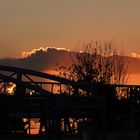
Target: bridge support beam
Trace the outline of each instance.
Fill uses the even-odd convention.
[[[25,95],[25,87],[19,83],[23,82],[22,81],[22,74],[21,73],[17,73],[17,76],[18,84],[16,84],[15,96],[16,95]]]

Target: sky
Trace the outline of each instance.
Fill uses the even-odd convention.
[[[13,66],[11,67],[25,68],[27,69],[39,71],[47,73],[54,75],[59,75],[60,70],[59,68],[63,66],[64,67],[68,68],[73,62],[75,54],[75,52],[69,51],[65,49],[55,48],[49,47],[45,49],[43,48],[35,49],[30,52],[24,52],[24,57],[20,58],[10,58],[0,59],[0,65]],[[139,85],[140,83],[140,59],[135,57],[131,57],[125,56],[121,59],[124,59],[124,63],[125,61],[124,67],[126,67],[128,66],[127,74],[126,78],[125,83],[134,85],[132,84]],[[64,72],[63,70],[60,72]]]
[[[117,48],[125,50],[126,55],[139,56],[140,52],[140,1],[138,0],[0,0],[0,58],[4,58],[8,57],[12,58],[16,58],[21,56],[22,52],[26,51],[30,51],[35,48],[44,47],[56,47],[60,48],[73,49],[76,45],[78,41],[111,40],[115,40]]]

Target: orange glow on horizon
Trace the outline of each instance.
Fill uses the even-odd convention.
[[[128,78],[127,84],[136,85],[140,85],[140,74],[130,74],[129,73]],[[59,73],[59,71],[51,70],[46,70],[42,72],[54,75],[58,75]]]
[[[132,55],[131,56],[135,58],[140,58],[140,54],[138,54],[134,52],[130,54]]]
[[[7,87],[7,93],[9,94],[13,94],[14,92],[14,88],[17,86],[14,84],[11,85],[13,86]]]
[[[129,75],[128,84],[136,85],[140,85],[140,74],[131,74]]]

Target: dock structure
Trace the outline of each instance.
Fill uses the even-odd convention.
[[[140,116],[139,110],[140,90],[140,85],[106,85],[107,88],[112,87],[117,91],[119,95],[119,99],[113,104],[108,103],[107,98],[101,94],[94,94],[94,89],[100,85],[95,85],[88,83],[77,83],[64,78],[61,78],[57,76],[31,70],[0,65],[0,135],[7,135],[18,134],[31,135],[32,124],[31,123],[33,119],[38,119],[39,125],[38,131],[38,135],[53,136],[55,135],[56,137],[67,134],[68,135],[75,135],[80,134],[87,131],[89,129],[94,131],[92,132],[102,132],[103,136],[108,129],[122,129],[122,130],[126,128],[125,124],[129,125],[131,130],[138,129],[139,131],[139,126],[136,126],[135,122]],[[85,92],[87,89],[93,91],[92,95],[85,96],[85,94],[81,95],[81,90]],[[101,92],[105,92],[108,90],[98,90]],[[121,121],[125,121],[126,122],[122,125]],[[63,89],[67,86],[67,90]]]

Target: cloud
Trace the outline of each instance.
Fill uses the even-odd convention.
[[[0,65],[4,65],[17,67],[31,69],[39,71],[49,70],[53,70],[57,67],[59,67],[55,64],[61,64],[59,65],[66,64],[66,65],[69,64],[71,62],[71,58],[70,57],[72,52],[63,48],[52,48],[49,47],[45,48],[33,49],[32,51],[28,52],[23,52],[21,58],[9,59],[11,58],[5,59],[0,59]]]
[[[74,52],[72,52],[63,48],[47,47],[48,48],[44,48],[34,49],[29,52],[23,52],[21,58],[9,59],[0,59],[0,65],[14,66],[17,67],[31,69],[39,71],[50,71],[50,72],[55,70],[55,69],[59,67],[55,64],[64,65],[66,65],[67,66],[72,63],[71,56],[72,56]],[[132,57],[125,56],[126,61],[130,62],[129,63],[129,72],[132,74],[140,74],[140,62],[139,55],[135,53],[132,53]]]
[[[44,52],[48,52],[50,49],[53,50],[60,50],[69,51],[64,48],[60,48],[50,47],[45,48],[41,47],[37,49],[33,49],[32,51],[28,52],[27,51],[23,52],[22,53],[22,57],[25,58],[29,57],[36,54]]]

